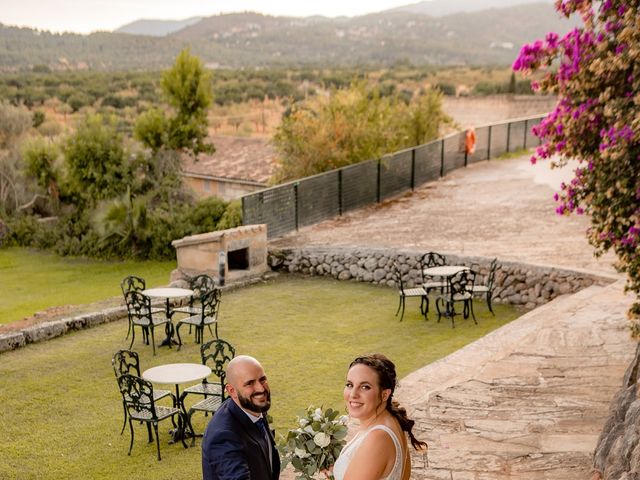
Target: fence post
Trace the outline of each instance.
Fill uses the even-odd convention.
[[[241,196],[242,212],[242,223],[245,227],[247,225],[246,221],[247,217],[246,208],[245,196],[243,196],[242,198]]]
[[[523,145],[523,149],[526,149],[527,138],[528,128],[528,119],[525,119],[524,122],[524,134]]]
[[[377,186],[376,188],[377,192],[376,191],[377,198],[377,203],[380,203],[381,199],[381,159],[378,159],[377,164]]]
[[[343,170],[339,168],[338,173],[338,205],[339,215],[342,216],[343,214],[343,176],[342,178]]]
[[[488,132],[488,137],[487,156],[487,160],[490,160],[491,156],[491,151],[492,131],[492,127],[493,126],[489,125]]]
[[[510,150],[510,140],[511,128],[512,122],[508,122],[507,127],[507,135],[506,148],[506,152],[509,152]]]
[[[297,181],[294,185],[294,190],[295,220],[295,226],[297,232],[299,229],[299,216],[298,187],[298,183]]]
[[[414,147],[411,151],[411,189],[414,190],[415,188],[415,149]]]
[[[441,141],[441,152],[440,159],[441,163],[440,168],[440,177],[443,177],[444,175],[444,155],[445,143],[443,138]]]

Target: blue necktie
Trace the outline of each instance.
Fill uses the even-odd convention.
[[[266,423],[263,417],[260,417],[255,423],[258,427],[263,436],[264,444],[269,455],[269,460],[271,465],[272,459],[271,444],[270,440],[270,436],[267,429]]]
[[[262,434],[268,439],[269,437],[268,431],[267,430],[266,423],[263,417],[261,417],[255,422],[258,426]]]

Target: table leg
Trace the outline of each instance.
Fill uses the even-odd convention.
[[[184,403],[186,395],[185,393],[181,394],[179,392],[179,385],[175,384],[177,407],[182,411],[181,420],[177,428],[170,431],[172,438],[169,442],[169,444],[173,444],[179,441],[183,441],[187,438],[196,436],[188,421],[188,417]]]
[[[172,344],[178,344],[178,342],[173,339],[174,333],[174,328],[171,320],[173,312],[171,312],[170,303],[169,297],[166,300],[166,316],[169,320],[165,327],[166,338],[161,342],[160,346],[167,346],[171,347]]]

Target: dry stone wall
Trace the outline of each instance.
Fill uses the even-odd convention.
[[[272,268],[305,275],[327,276],[340,280],[351,280],[395,287],[393,279],[393,265],[396,260],[400,265],[404,280],[409,288],[421,284],[420,259],[425,252],[389,249],[337,248],[305,248],[297,249],[270,250],[268,261]],[[494,284],[494,302],[516,305],[531,309],[548,302],[560,295],[573,293],[594,284],[607,284],[613,282],[616,278],[595,274],[590,272],[564,269],[554,267],[530,265],[514,262],[502,261],[498,258],[499,263]],[[486,282],[492,258],[480,257],[469,257],[447,254],[447,264],[473,266],[479,272],[479,282]]]
[[[127,313],[125,307],[114,307],[98,312],[88,313],[69,318],[61,319],[34,325],[18,331],[5,333],[0,334],[0,353],[22,347],[28,344],[48,340],[65,334],[69,332],[80,330],[120,319],[126,317]]]

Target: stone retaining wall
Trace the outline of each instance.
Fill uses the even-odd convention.
[[[98,312],[88,313],[69,318],[62,319],[38,324],[28,327],[19,331],[0,334],[0,353],[6,351],[22,347],[28,344],[42,341],[57,337],[69,332],[92,327],[101,324],[121,319],[127,316],[127,312],[125,307],[114,307]]]
[[[98,312],[87,313],[69,318],[40,323],[15,332],[0,333],[0,353],[23,347],[29,344],[51,339],[71,332],[88,328],[104,323],[125,319],[127,315],[126,305],[108,308]],[[272,278],[277,274],[268,271],[260,277],[241,279],[219,288],[225,293],[248,285]],[[188,283],[182,278],[169,283],[170,287],[189,288]],[[151,303],[155,306],[164,307],[165,303],[162,299]],[[172,303],[176,305],[186,305],[187,299],[180,299]]]
[[[628,368],[623,381],[623,386],[612,402],[609,416],[598,440],[594,455],[594,468],[598,474],[591,480],[635,480],[640,478],[640,400],[638,396],[638,382],[640,378],[640,345],[636,350],[635,358]]]
[[[328,276],[341,280],[352,280],[395,287],[392,271],[393,262],[397,259],[401,266],[405,281],[410,289],[423,281],[418,263],[425,251],[397,250],[393,249],[333,248],[305,248],[297,249],[270,250],[268,260],[272,269],[284,269],[292,273],[298,273],[306,275]],[[594,284],[608,284],[614,282],[616,278],[584,271],[532,265],[498,260],[499,262],[494,285],[494,302],[518,305],[531,309],[548,302],[560,295],[573,293]],[[484,282],[488,274],[492,258],[480,257],[469,257],[447,254],[447,264],[469,266],[473,263],[480,276],[478,282]]]

